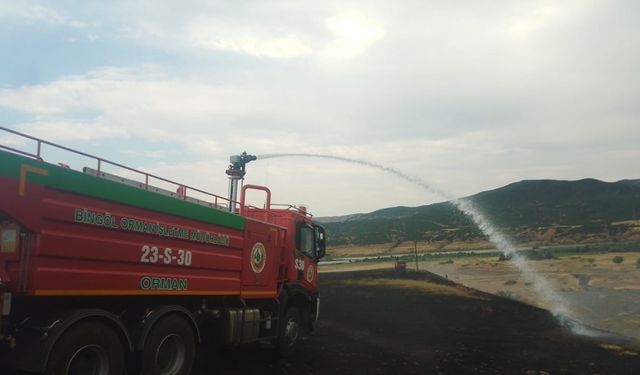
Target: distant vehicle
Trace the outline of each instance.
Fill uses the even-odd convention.
[[[36,143],[37,151],[32,154],[0,144],[0,366],[58,375],[125,374],[125,368],[135,368],[129,373],[185,375],[191,372],[198,343],[208,343],[232,346],[257,341],[273,343],[280,355],[291,354],[302,335],[313,328],[318,314],[317,263],[325,255],[325,231],[304,208],[272,208],[270,190],[264,186],[246,185],[242,186],[240,202],[236,201],[239,182],[244,176],[246,163],[257,158],[245,153],[231,157],[229,198],[225,198],[4,128],[0,129]],[[42,160],[41,149],[44,144],[97,160],[97,169],[86,168],[81,172]],[[248,189],[263,191],[267,196],[263,209],[245,205],[245,194]],[[116,166],[141,177],[141,182],[103,172],[106,165]],[[175,192],[152,186],[150,180],[177,187]]]
[[[406,261],[398,260],[396,260],[394,267],[395,270],[400,271],[406,271],[407,267]]]

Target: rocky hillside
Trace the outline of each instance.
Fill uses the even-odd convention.
[[[640,179],[619,181],[611,183],[592,179],[584,179],[576,181],[538,180],[526,180],[464,198],[470,200],[479,208],[499,227],[519,242],[539,241],[557,243],[571,243],[640,240],[640,216]],[[446,242],[461,241],[469,242],[486,240],[482,234],[467,217],[447,202],[417,207],[391,207],[365,214],[356,214],[322,219],[329,233],[330,244],[334,246],[349,245],[365,245],[389,243],[400,243],[406,241]]]

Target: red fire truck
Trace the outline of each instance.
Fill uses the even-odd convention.
[[[290,355],[301,336],[313,329],[318,313],[317,262],[325,253],[325,231],[304,208],[272,206],[270,190],[263,186],[245,185],[238,189],[245,173],[245,165],[257,157],[245,153],[231,157],[229,198],[225,198],[5,128],[0,128],[1,138],[15,137],[32,142],[35,150],[27,152],[0,142],[0,366],[53,374],[190,374],[198,344],[235,345],[257,341],[272,343],[280,355]],[[95,167],[76,172],[64,164],[53,164],[43,160],[43,148],[61,150],[94,160]],[[253,189],[266,196],[264,208],[245,205],[246,192]],[[116,167],[124,171],[126,178],[106,172]],[[155,181],[175,189],[158,187]]]

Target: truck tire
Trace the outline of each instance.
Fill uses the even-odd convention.
[[[125,360],[124,349],[121,339],[113,329],[103,323],[95,322],[85,322],[74,326],[64,333],[56,343],[49,357],[46,373],[48,375],[120,375],[125,373]]]
[[[162,318],[154,325],[145,343],[140,362],[142,375],[189,375],[192,369],[195,357],[196,347],[195,333],[190,322],[177,315],[173,314]]]
[[[283,317],[279,328],[279,334],[276,347],[277,353],[280,357],[285,358],[292,354],[295,350],[302,335],[302,327],[301,316],[298,308],[292,306],[288,308]]]

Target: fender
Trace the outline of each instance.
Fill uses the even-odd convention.
[[[288,300],[289,299],[293,298],[295,296],[299,295],[303,295],[305,299],[309,298],[310,292],[306,289],[300,283],[294,282],[286,282],[285,287]]]
[[[196,322],[191,312],[182,306],[172,305],[166,305],[155,308],[145,316],[143,320],[140,323],[139,328],[135,330],[134,337],[134,345],[133,349],[137,351],[142,350],[148,336],[156,322],[161,318],[171,313],[177,313],[188,318],[188,321],[192,324],[198,343],[201,343],[201,336],[199,326]]]
[[[287,282],[284,289],[287,293],[282,293],[280,300],[280,316],[283,316],[290,303],[302,308],[303,319],[306,323],[309,332],[314,330],[315,323],[317,322],[319,310],[319,292],[312,292],[304,288],[301,284],[294,282]]]
[[[284,288],[284,293],[281,293],[280,300],[280,314],[283,314],[288,307],[289,301],[304,301],[305,304],[312,302],[312,297],[311,293],[300,284],[296,282],[286,282]]]
[[[44,372],[52,349],[63,334],[71,327],[77,323],[89,319],[94,319],[109,323],[115,330],[122,340],[126,350],[131,352],[133,348],[132,343],[126,328],[118,316],[107,311],[99,309],[83,309],[79,310],[71,310],[50,316],[29,318],[20,328],[16,335],[18,347],[7,359],[10,366],[33,372]]]

